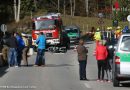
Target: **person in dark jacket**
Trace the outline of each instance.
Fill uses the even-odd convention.
[[[44,56],[45,52],[46,40],[46,39],[43,33],[44,32],[40,32],[40,34],[36,41],[36,43],[38,46],[37,56],[36,59],[34,67],[35,66],[45,66],[45,54]]]
[[[9,67],[12,66],[16,65],[14,66],[17,67],[18,67],[17,54],[17,49],[18,45],[17,40],[14,35],[14,33],[12,33],[10,38],[8,39],[7,44],[9,47],[8,61]]]
[[[106,60],[106,69],[107,81],[110,82],[112,81],[112,66],[114,53],[114,48],[111,44],[110,46],[107,46],[108,54],[108,56]]]
[[[96,81],[100,81],[103,82],[104,81],[104,77],[105,65],[105,61],[108,55],[107,48],[108,47],[104,46],[102,41],[101,40],[96,48],[96,53],[95,51],[97,63],[98,69],[98,80]]]
[[[9,64],[8,63],[8,52],[9,48],[7,44],[7,41],[10,37],[10,33],[9,32],[5,32],[5,34],[2,39],[3,39],[3,46],[2,51],[4,64],[5,65]]]
[[[3,39],[2,41],[3,33],[0,29],[0,54],[2,52],[3,44]]]
[[[88,80],[86,77],[86,71],[87,59],[87,55],[88,51],[86,47],[84,46],[84,42],[81,38],[81,40],[79,40],[79,45],[76,47],[78,56],[79,68],[80,80]]]

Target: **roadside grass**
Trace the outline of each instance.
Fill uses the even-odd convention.
[[[86,31],[90,31],[92,26],[93,27],[97,28],[101,26],[98,24],[99,18],[93,17],[82,17],[76,16],[72,17],[68,16],[64,16],[63,18],[62,16],[63,22],[63,23],[65,26],[68,25],[76,25],[80,27],[81,28],[81,32],[82,30],[84,34]],[[109,28],[111,26],[112,28],[112,20],[108,19],[103,19],[104,23],[102,26],[102,27],[106,29],[109,25]],[[128,25],[128,24],[127,20],[126,22],[120,22],[122,21],[118,22],[118,25],[122,27],[122,28],[127,25]],[[114,27],[113,27],[114,29],[116,28]]]
[[[86,33],[86,32],[91,30],[91,27],[93,27],[97,28],[101,26],[97,23],[99,19],[100,18],[92,17],[88,17],[74,16],[72,17],[68,15],[65,16],[62,16],[62,18],[64,26],[69,25],[75,25],[79,26],[82,32],[85,33]],[[8,28],[11,30],[16,30],[14,29],[21,27],[19,28],[29,27],[29,29],[27,28],[26,30],[26,28],[22,30],[23,29],[18,30],[18,32],[23,32],[21,31],[30,32],[31,34],[32,23],[31,18],[31,14],[30,16],[26,16],[23,20],[22,18],[19,23],[15,23],[13,22],[9,24],[8,23]],[[109,26],[112,26],[112,20],[108,19],[103,19],[104,23],[102,26],[102,27],[106,29],[108,25]],[[34,14],[33,17],[38,16],[45,15],[45,11],[43,14],[43,11],[41,11],[39,12]],[[128,24],[127,20],[126,22],[119,22],[119,26],[123,27],[122,28],[127,25],[128,25]]]

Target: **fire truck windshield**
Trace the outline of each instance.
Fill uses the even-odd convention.
[[[38,20],[40,21],[35,21],[35,25],[33,26],[35,26],[35,30],[40,30],[47,29],[51,29],[49,28],[52,24],[52,26],[55,25],[55,20]]]

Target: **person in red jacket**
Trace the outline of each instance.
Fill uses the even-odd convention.
[[[98,69],[98,80],[96,81],[100,81],[103,82],[104,80],[104,75],[105,71],[104,73],[105,69],[105,61],[107,57],[108,53],[107,51],[107,47],[103,45],[103,43],[101,40],[96,48],[96,51],[95,51],[97,63]]]

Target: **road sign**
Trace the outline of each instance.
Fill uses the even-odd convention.
[[[99,18],[103,18],[104,17],[103,13],[100,13],[98,14]]]
[[[130,15],[129,16],[128,14],[127,19],[130,23]]]
[[[1,31],[6,32],[7,30],[7,25],[3,24],[1,26]]]

